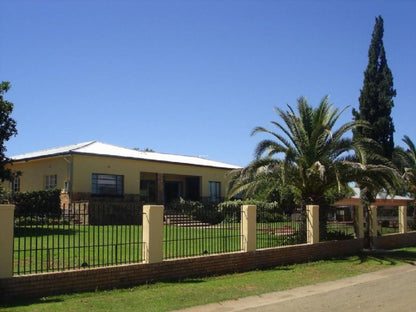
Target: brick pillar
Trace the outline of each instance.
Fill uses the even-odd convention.
[[[241,242],[243,251],[247,252],[256,250],[256,205],[243,205],[242,208],[241,218],[242,230],[242,240]]]
[[[363,206],[361,205],[354,207],[354,222],[355,232],[356,238],[364,238],[364,221]]]
[[[164,203],[164,175],[161,173],[157,173],[157,202],[160,204]]]
[[[407,231],[407,206],[399,206],[398,209],[399,233],[406,233]]]
[[[163,221],[164,205],[144,205],[143,208],[143,261],[146,263],[155,263],[163,261]]]
[[[0,278],[12,277],[13,273],[13,251],[14,229],[14,213],[15,205],[0,205]]]
[[[315,244],[319,242],[319,206],[317,205],[307,205],[306,208],[307,220],[306,218],[307,224],[307,243],[310,244]]]

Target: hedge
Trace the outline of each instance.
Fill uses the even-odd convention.
[[[32,214],[35,215],[45,215],[49,214],[60,215],[61,211],[60,206],[60,189],[49,189],[51,190],[46,190],[27,192],[18,192],[13,194],[10,199],[11,203],[16,205],[15,212],[16,215]]]

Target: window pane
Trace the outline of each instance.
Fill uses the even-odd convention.
[[[56,188],[57,186],[57,175],[49,175],[45,176],[45,189]]]
[[[124,187],[123,186],[123,176],[121,175],[94,174],[93,174],[92,175],[92,194],[101,195],[122,195]]]
[[[209,183],[209,195],[210,201],[215,202],[219,202],[221,198],[220,193],[220,182],[212,181],[211,181]]]

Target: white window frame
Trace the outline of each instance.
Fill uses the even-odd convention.
[[[12,181],[10,182],[11,186],[11,189],[13,193],[20,192],[20,177],[14,177]]]
[[[57,175],[55,174],[53,175],[45,175],[44,180],[45,189],[53,189],[57,187]]]

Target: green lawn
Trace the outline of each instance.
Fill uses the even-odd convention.
[[[32,227],[28,226],[15,228],[14,251],[14,272],[27,273],[45,272],[79,268],[83,266],[93,267],[106,265],[132,263],[141,261],[142,255],[142,230],[141,226],[125,226],[121,225],[99,226],[81,226],[58,225],[54,226],[44,226]]]
[[[136,225],[88,225],[53,225],[51,226],[21,226],[15,228],[14,253],[14,274],[20,274],[59,271],[84,267],[93,267],[141,262],[143,245],[142,240],[142,226]],[[240,251],[241,245],[240,223],[225,223],[214,226],[200,227],[183,227],[171,225],[164,226],[163,252],[166,259]],[[276,222],[274,223],[258,223],[257,228],[257,249],[297,244],[306,242],[306,237],[299,236],[299,223]],[[329,227],[330,231],[341,230],[345,232],[353,232],[352,226],[347,225],[342,229]]]
[[[75,269],[86,266],[91,267],[142,262],[142,226],[134,225],[77,226],[60,225],[51,227],[43,226],[32,227],[28,226],[22,226],[15,229],[14,250],[14,273],[19,274],[56,271],[70,269]],[[171,226],[164,226],[164,241],[163,245],[164,259],[184,257],[237,251],[241,250],[241,243],[240,224],[228,224],[203,228]]]
[[[87,311],[121,311],[125,312],[134,311],[146,312],[167,311],[214,302],[233,299],[275,291],[283,290],[306,285],[343,278],[407,263],[416,264],[416,247],[414,247],[383,253],[365,254],[342,258],[336,258],[331,260],[276,267],[269,270],[263,270],[213,277],[193,279],[188,279],[178,282],[146,285],[125,289],[48,297],[32,301],[20,301],[7,305],[2,306],[1,311],[31,311],[35,312],[48,311],[74,311],[78,312]]]
[[[240,223],[224,223],[215,226],[197,227],[164,226],[163,250],[164,254],[164,259],[195,256],[207,254],[211,254],[233,252],[241,250],[241,242]]]

